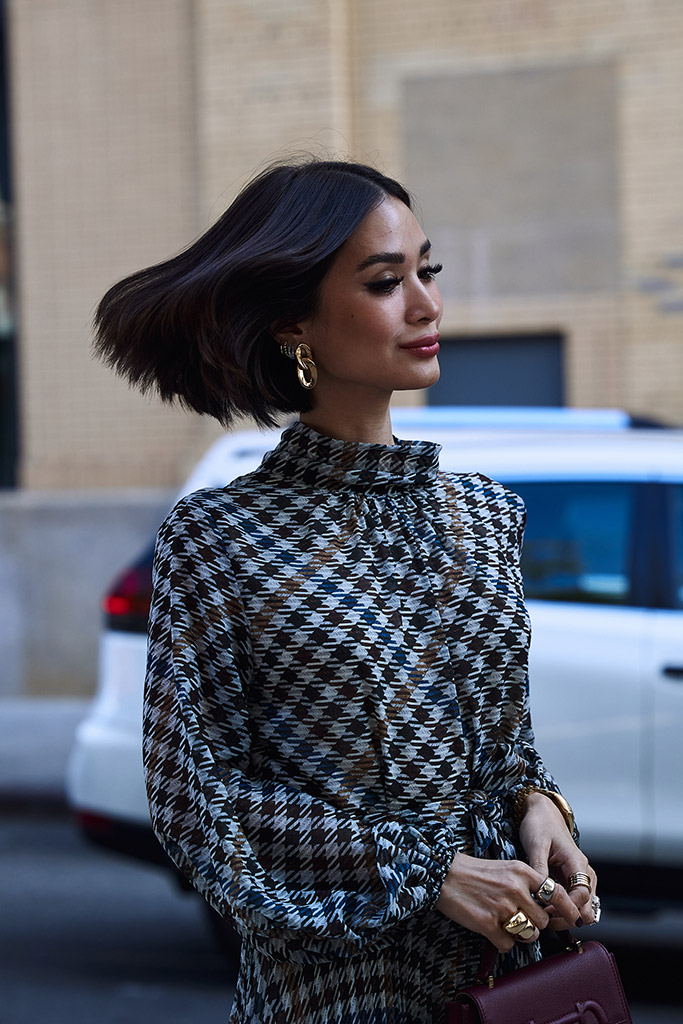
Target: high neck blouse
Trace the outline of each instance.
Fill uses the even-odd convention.
[[[260,470],[290,484],[296,484],[336,491],[341,490],[377,492],[418,488],[435,484],[438,477],[440,445],[425,441],[404,441],[394,438],[394,445],[342,441],[322,434],[299,422],[286,430],[278,447],[266,455]]]
[[[527,667],[529,631],[518,561],[525,512],[518,496],[481,475],[440,473],[438,444],[401,440],[390,446],[336,441],[300,423],[288,429],[257,470],[220,489],[203,490],[181,500],[161,527],[157,544],[144,719],[144,756],[153,826],[170,857],[220,913],[231,916],[244,941],[232,1022],[428,1024],[443,1021],[445,1002],[477,969],[482,940],[433,908],[456,851],[494,858],[515,857],[518,837],[511,821],[511,802],[521,785],[556,789],[535,749],[528,711]],[[520,963],[535,952],[519,945],[513,954]]]

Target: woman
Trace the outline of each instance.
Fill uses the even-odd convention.
[[[400,184],[361,164],[313,161],[299,166],[277,166],[258,176],[208,232],[180,256],[124,280],[104,297],[97,315],[98,351],[131,381],[228,423],[236,412],[248,412],[265,425],[280,411],[301,414],[258,470],[219,490],[200,491],[182,500],[163,524],[158,540],[146,694],[144,754],[153,824],[166,851],[219,912],[232,916],[244,944],[232,1022],[323,1022],[416,1024],[442,1020],[444,1002],[474,975],[485,936],[515,965],[536,958],[538,929],[591,923],[595,875],[573,840],[571,813],[534,749],[527,702],[528,623],[518,563],[525,512],[519,497],[480,475],[440,475],[437,445],[393,439],[388,408],[393,391],[427,387],[438,380],[438,331],[442,308],[429,246]]]

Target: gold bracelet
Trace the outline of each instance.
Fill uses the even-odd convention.
[[[560,811],[571,835],[576,837],[576,827],[574,814],[570,804],[560,793],[532,785],[526,785],[516,792],[513,805],[513,822],[517,828],[521,823],[524,814],[523,805],[528,796],[536,792],[542,794],[552,801]]]
[[[517,790],[512,805],[512,818],[514,826],[519,828],[524,815],[523,806],[526,799],[531,793],[539,791],[539,787],[532,785],[526,785]]]

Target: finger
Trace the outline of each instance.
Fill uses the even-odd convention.
[[[553,910],[550,915],[548,927],[552,930],[568,930],[574,928],[580,928],[594,923],[594,914],[592,906],[585,908],[575,916],[568,919],[557,912]]]
[[[540,936],[538,929],[535,929],[533,935],[527,938],[523,938],[519,935],[513,936],[506,932],[501,928],[496,936],[487,936],[500,953],[509,952],[517,943],[526,944],[531,944],[537,941]]]
[[[556,917],[551,917],[549,925],[549,930],[554,931],[561,931],[565,932],[570,929],[568,923],[563,918],[554,916]],[[579,927],[575,924],[570,927],[576,928]]]
[[[514,939],[506,933],[503,933],[502,937],[499,933],[494,936],[487,936],[500,954],[509,952],[514,947],[515,943]]]
[[[593,897],[597,887],[597,875],[586,861],[585,870],[584,874],[588,876],[589,884],[575,884],[568,892],[569,897],[575,904],[583,924],[593,924],[595,917],[595,912],[593,904]]]
[[[550,873],[548,859],[549,850],[536,852],[529,860],[529,866],[540,875],[542,880],[546,878]]]
[[[532,922],[536,926],[537,930],[544,930],[548,925],[550,918],[547,909],[538,905],[534,900],[530,898],[520,908]]]
[[[584,925],[589,925],[595,922],[595,911],[593,903],[593,897],[592,893],[584,888],[578,892],[586,895],[580,895],[578,900],[575,900],[576,906]],[[577,891],[570,893],[571,898],[576,897]]]
[[[565,887],[570,893],[582,889],[595,892],[597,885],[597,876],[587,859],[576,847],[572,858],[567,857],[560,864],[559,860],[555,865],[559,873]]]
[[[572,901],[577,909],[578,914],[585,919],[585,914],[590,910],[591,904],[591,891],[584,887],[580,887],[571,891],[568,895],[570,900]]]
[[[521,940],[516,936],[519,941],[534,942],[538,937],[538,932],[548,927],[549,916],[545,907],[536,902],[533,898],[533,894],[544,881],[537,882],[533,879],[524,879],[519,887],[517,892],[518,910],[525,914],[536,930],[536,938],[532,937],[526,940]]]
[[[552,912],[555,892],[558,890],[558,883],[549,875],[545,877],[536,890],[531,892],[531,897],[535,908],[539,908],[544,916],[540,917],[536,916],[534,919],[540,929],[547,927],[549,920],[549,916]]]
[[[564,928],[581,927],[584,923],[582,910],[583,906],[579,908],[576,903],[572,900],[563,887],[558,884],[553,894],[552,905],[552,919],[558,918],[564,920]]]

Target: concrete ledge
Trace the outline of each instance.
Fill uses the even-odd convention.
[[[153,543],[159,525],[173,502],[174,494],[156,490],[85,492],[0,492],[0,697],[86,697],[94,693],[97,679],[98,640],[101,628],[100,600],[113,579]]]

